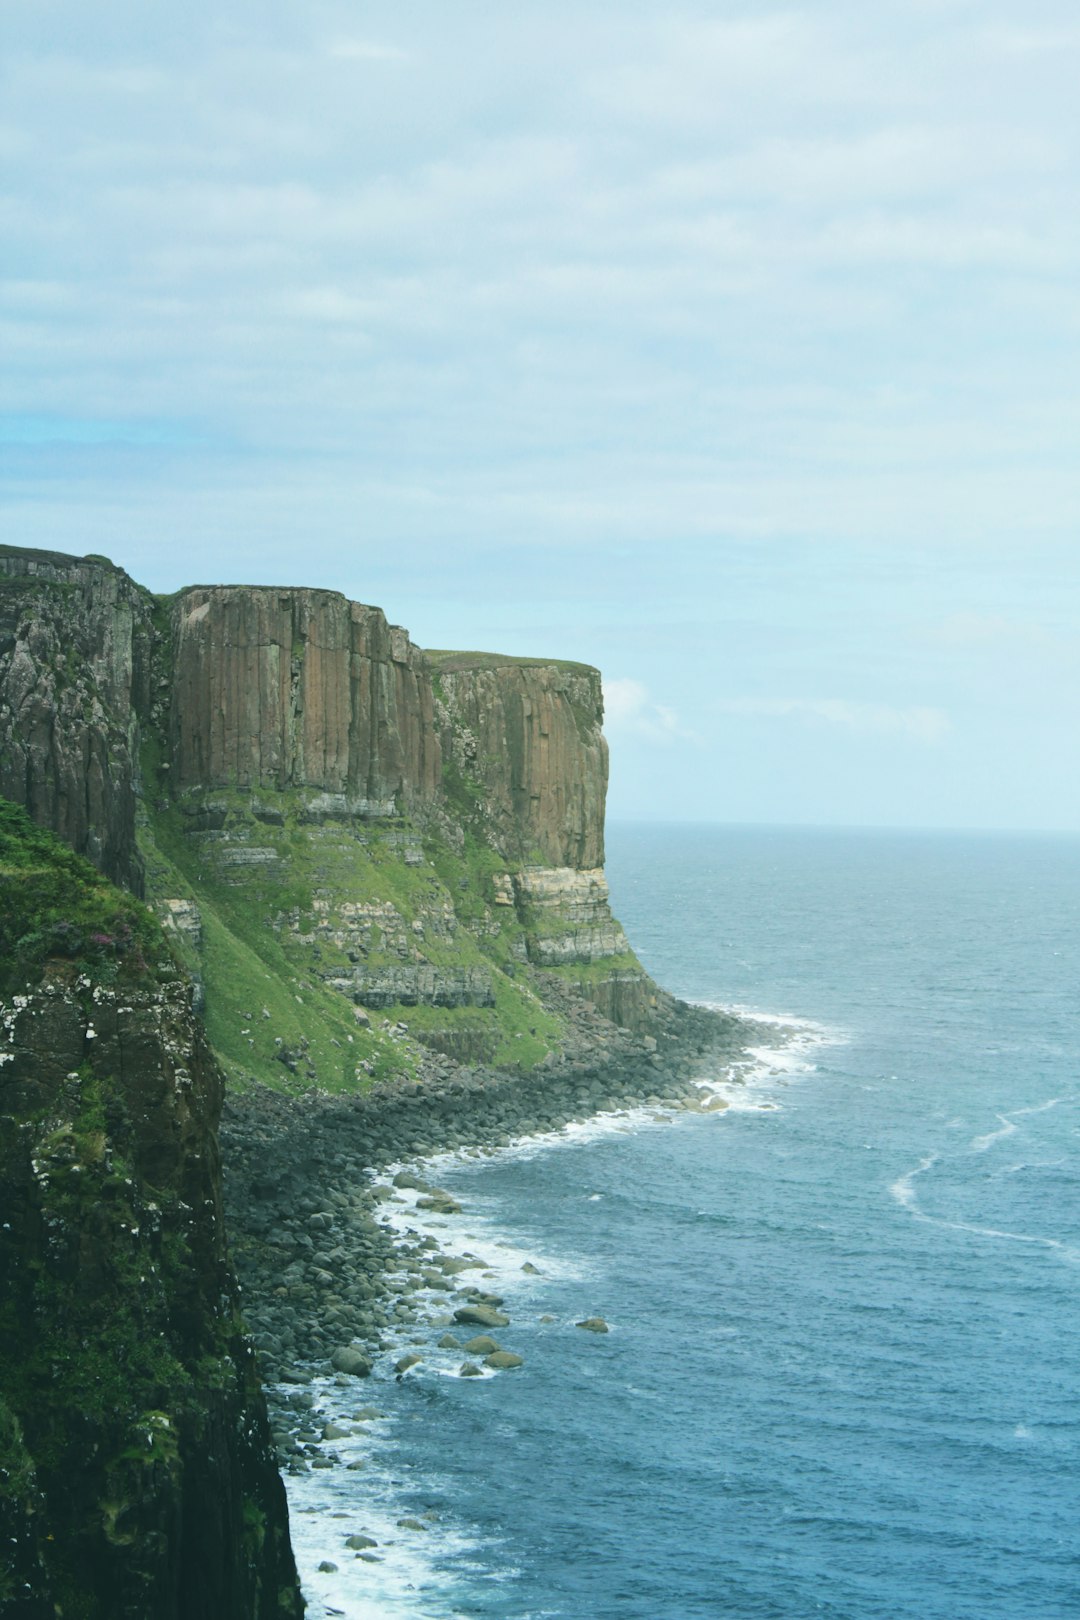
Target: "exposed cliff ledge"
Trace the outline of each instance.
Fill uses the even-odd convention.
[[[280,1620],[303,1613],[288,1538],[286,1510],[250,1345],[243,1334],[222,1224],[217,1132],[224,1082],[191,1006],[191,994],[148,916],[9,805],[0,808],[0,1275],[0,1608],[11,1620],[147,1620]]]

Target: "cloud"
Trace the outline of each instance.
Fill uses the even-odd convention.
[[[818,722],[855,733],[900,736],[928,745],[939,745],[953,728],[949,716],[940,708],[920,706],[900,707],[843,700],[733,698],[717,700],[713,706],[717,712],[739,716],[803,720],[812,724]]]
[[[669,744],[677,740],[689,739],[692,735],[681,723],[675,710],[667,705],[654,702],[644,684],[630,678],[604,680],[603,688],[606,724],[610,730],[627,732],[654,743]]]
[[[329,52],[330,56],[336,59],[354,61],[403,61],[408,59],[408,53],[397,47],[367,40],[340,40],[331,45]]]

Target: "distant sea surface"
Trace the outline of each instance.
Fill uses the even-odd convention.
[[[438,1177],[466,1206],[458,1239],[492,1262],[514,1323],[497,1337],[527,1358],[524,1370],[471,1381],[451,1376],[462,1357],[426,1356],[401,1384],[377,1374],[361,1392],[386,1412],[376,1452],[359,1471],[325,1470],[290,1481],[294,1528],[312,1613],[394,1620],[809,1620],[1074,1620],[1080,1613],[1080,839],[625,825],[608,830],[613,906],[653,976],[680,996],[794,1021],[796,1040],[759,1051],[741,1086],[702,1072],[732,1105],[719,1115],[635,1119],[513,1149],[491,1159],[439,1161]],[[376,1565],[341,1555],[342,1533],[362,1528],[381,1541]],[[612,1331],[594,1337],[573,1324],[598,1314]],[[345,1397],[329,1385],[317,1391],[329,1416]],[[398,1528],[401,1516],[419,1516],[428,1531]]]

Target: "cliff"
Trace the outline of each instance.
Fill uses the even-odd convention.
[[[192,587],[167,600],[154,599],[106,561],[6,550],[0,559],[0,777],[9,796],[152,901],[200,990],[212,1043],[237,1085],[256,1079],[281,1089],[361,1090],[374,1079],[419,1075],[429,1054],[529,1068],[559,1049],[565,1031],[561,996],[573,990],[623,1026],[646,1031],[662,1001],[611,914],[603,871],[603,822],[607,772],[599,674],[588,666],[481,654],[425,653],[379,611],[329,591],[241,586]]]
[[[580,1106],[582,1046],[650,1076],[671,1003],[644,974],[609,908],[602,853],[607,763],[599,674],[583,665],[421,650],[377,609],[326,591],[211,585],[156,599],[108,561],[0,547],[0,1541],[11,1553],[0,1570],[0,1609],[18,1619],[282,1620],[302,1612],[263,1401],[223,1233],[217,1128],[225,1085],[438,1100],[486,1087],[458,1063],[496,1063],[498,1085],[520,1090],[536,1120]],[[106,880],[148,899],[149,912]]]
[[[0,805],[0,1395],[0,1611],[16,1620],[77,1616],[82,1620],[280,1620],[303,1613],[288,1539],[287,1514],[250,1345],[244,1335],[223,1232],[217,1134],[224,1080],[191,1007],[191,990],[151,916],[11,805]]]
[[[533,864],[552,868],[595,869],[604,866],[604,806],[608,773],[607,745],[601,730],[603,707],[600,673],[586,665],[499,658],[495,655],[429,652],[426,656],[433,673],[445,757],[459,776],[476,781],[480,787],[485,838],[513,865]]]
[[[350,814],[363,817],[394,815],[396,807],[431,798],[439,784],[441,761],[433,720],[432,692],[422,656],[400,628],[388,625],[382,612],[325,591],[212,587],[185,590],[172,603],[171,624],[173,654],[169,729],[171,781],[177,790],[233,787],[308,788],[339,797]]]

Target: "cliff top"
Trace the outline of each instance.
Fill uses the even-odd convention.
[[[0,563],[10,560],[23,564],[29,572],[40,575],[42,570],[56,570],[69,573],[74,569],[81,569],[89,565],[130,580],[129,576],[123,568],[102,554],[90,553],[82,556],[32,547],[23,547],[0,543]]]
[[[596,675],[600,672],[593,666],[584,663],[547,657],[535,657],[507,655],[475,651],[462,651],[424,648],[424,656],[437,671],[450,673],[483,670],[495,670],[507,667],[554,668],[573,673]]]

